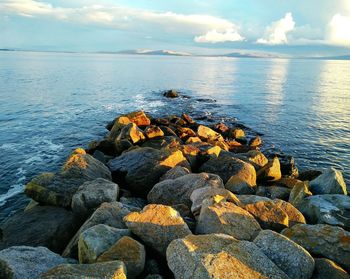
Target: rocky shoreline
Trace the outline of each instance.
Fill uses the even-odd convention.
[[[154,118],[143,111],[136,111],[116,117],[106,128],[110,131],[104,139],[92,142],[86,149],[78,148],[69,156],[59,172],[41,174],[33,178],[25,187],[25,194],[32,199],[25,210],[14,215],[0,226],[0,278],[252,278],[311,278],[315,279],[350,278],[350,200],[342,174],[333,168],[324,171],[310,170],[299,172],[292,157],[279,154],[262,154],[263,139],[259,136],[249,137],[240,126],[228,126],[224,123],[205,124],[197,122],[186,114]],[[178,98],[179,94],[172,90],[164,93],[164,97]]]

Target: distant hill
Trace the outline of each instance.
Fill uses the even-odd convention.
[[[350,55],[343,55],[342,56],[338,56],[322,57],[318,57],[314,59],[327,60],[350,60]]]
[[[119,54],[125,54],[144,55],[156,55],[173,56],[190,56],[193,54],[185,52],[180,52],[169,50],[126,50],[117,52]]]
[[[250,52],[252,53],[247,53],[233,52],[235,53],[231,53],[219,55],[215,55],[213,56],[228,57],[245,58],[283,58],[283,56],[275,54],[267,53],[258,53]]]

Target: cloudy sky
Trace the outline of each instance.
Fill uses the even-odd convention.
[[[167,0],[98,0],[0,0],[0,48],[78,51],[115,51],[129,49],[169,49],[199,53],[219,53],[231,51],[263,51],[299,55],[331,55],[350,54],[350,0],[232,0],[228,1],[220,0]]]

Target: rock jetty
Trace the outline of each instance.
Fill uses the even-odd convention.
[[[247,136],[243,128],[219,123],[212,124],[198,123],[186,114],[155,118],[141,110],[118,116],[106,126],[109,131],[105,138],[91,143],[88,147],[74,150],[58,172],[38,174],[25,186],[25,194],[32,199],[27,208],[11,217],[1,225],[0,252],[0,278],[11,279],[105,278],[109,279],[130,278],[174,278],[178,279],[233,278],[319,279],[350,278],[350,200],[342,174],[333,168],[322,171],[309,170],[299,173],[293,158],[262,153],[262,137]],[[167,91],[164,95],[170,98],[179,97],[176,91]]]

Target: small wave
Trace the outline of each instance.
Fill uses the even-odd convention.
[[[2,195],[0,195],[0,206],[2,206],[6,203],[8,199],[18,194],[23,192],[24,184],[13,184],[6,193]]]
[[[18,144],[14,143],[6,143],[1,145],[0,144],[0,149],[9,150],[17,150]]]

